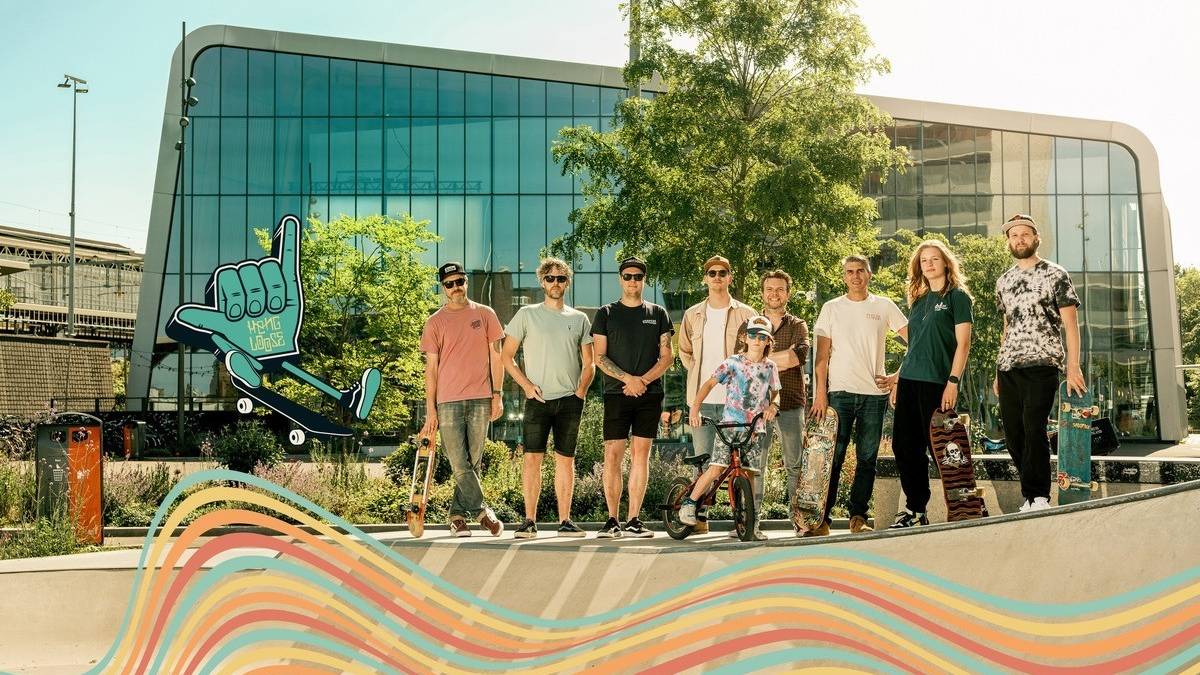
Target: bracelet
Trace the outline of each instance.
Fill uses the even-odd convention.
[[[491,391],[493,395],[502,395],[504,391],[495,389]]]
[[[950,375],[948,379],[948,383],[951,383],[957,385],[961,382],[960,381],[959,377],[952,375]]]

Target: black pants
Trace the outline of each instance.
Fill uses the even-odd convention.
[[[893,450],[908,510],[917,513],[925,512],[930,497],[928,463],[930,444],[929,425],[934,412],[939,408],[946,384],[912,380],[900,378],[897,384],[897,393],[893,429]]]
[[[1047,424],[1060,382],[1060,372],[1056,367],[1046,366],[1000,371],[998,377],[1000,414],[1009,453],[1020,474],[1022,495],[1031,502],[1038,497],[1049,499],[1051,478],[1049,441],[1047,435]]]

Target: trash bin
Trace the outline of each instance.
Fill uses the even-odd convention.
[[[133,459],[140,459],[145,446],[146,423],[144,421],[132,420],[127,420],[123,426],[123,440],[124,456],[126,460]]]
[[[99,419],[82,413],[65,413],[37,426],[35,455],[38,492],[38,516],[49,518],[54,517],[65,508],[75,526],[77,540],[83,543],[103,544],[102,499],[102,424]],[[76,424],[68,424],[65,420],[76,420]]]

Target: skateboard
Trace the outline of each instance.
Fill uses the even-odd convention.
[[[802,465],[793,499],[793,524],[797,530],[814,530],[823,523],[830,489],[830,473],[837,439],[838,415],[832,407],[826,409],[824,421],[819,423],[813,418],[806,423],[804,436]]]
[[[242,414],[248,414],[254,407],[256,403],[271,409],[289,419],[300,428],[291,430],[288,437],[289,443],[296,446],[302,445],[306,439],[306,431],[319,438],[352,436],[353,432],[350,428],[334,423],[323,416],[265,387],[249,388],[242,388],[235,386],[243,396],[237,403],[237,411]]]
[[[982,491],[976,486],[966,418],[952,409],[935,411],[930,421],[930,446],[940,474],[947,511],[948,522],[982,518],[985,514]]]
[[[436,456],[436,431],[430,435],[422,435],[409,440],[415,446],[414,461],[410,489],[410,496],[406,519],[410,533],[415,537],[420,538],[423,534],[425,517],[435,464]],[[418,500],[418,479],[421,486],[421,493]]]
[[[1091,479],[1091,420],[1099,415],[1099,409],[1093,405],[1091,392],[1087,392],[1074,396],[1069,394],[1065,380],[1059,386],[1060,402],[1058,429],[1058,464],[1057,481],[1059,488],[1058,501],[1060,505],[1087,501],[1099,485]]]

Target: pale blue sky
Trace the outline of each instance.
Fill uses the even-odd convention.
[[[55,87],[65,72],[88,80],[90,92],[79,97],[78,236],[117,242],[143,251],[167,87],[174,81],[169,60],[179,40],[182,20],[192,29],[212,23],[381,41],[621,66],[627,55],[623,19],[614,0],[448,0],[442,1],[362,0],[344,3],[264,0],[202,0],[189,4],[143,0],[115,0],[111,2],[0,0],[0,207],[0,224],[67,233],[69,203],[71,94]],[[891,59],[893,71],[862,89],[863,93],[1116,121],[1134,126],[1147,135],[1158,151],[1165,197],[1171,213],[1177,262],[1200,266],[1200,205],[1186,181],[1200,152],[1193,118],[1200,109],[1200,80],[1193,70],[1200,57],[1189,0],[1161,0],[1131,5],[1114,0],[977,2],[972,0],[863,0],[857,7],[881,55]]]

